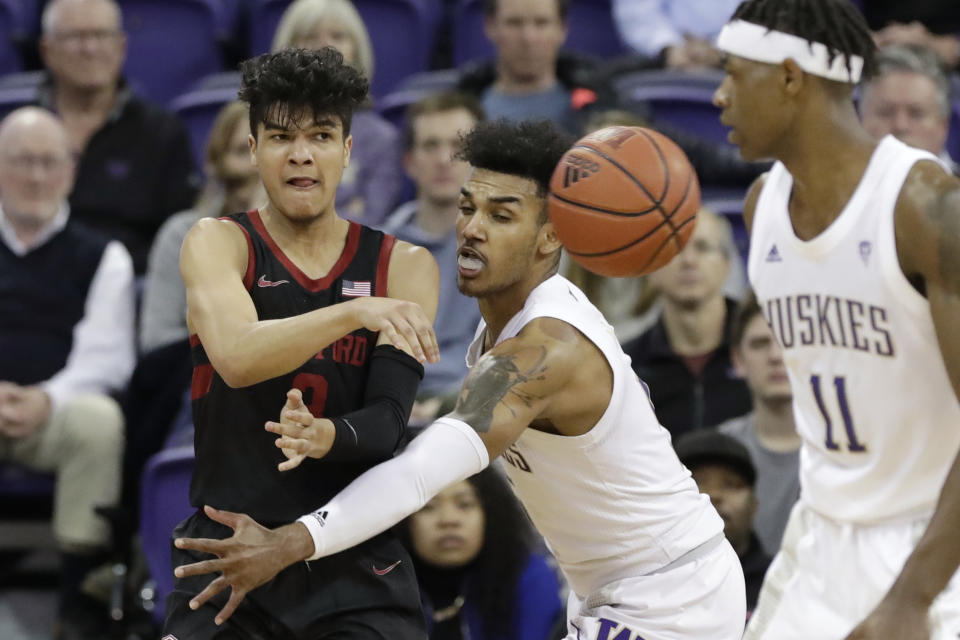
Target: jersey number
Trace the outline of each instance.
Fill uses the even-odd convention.
[[[294,378],[292,382],[293,387],[301,390],[304,403],[315,417],[322,417],[324,413],[328,389],[327,381],[323,375],[310,373],[299,373]]]
[[[840,376],[833,379],[833,383],[836,390],[837,398],[847,437],[847,449],[851,452],[866,452],[866,447],[860,443],[856,435],[847,400],[844,377]],[[811,375],[811,384],[813,393],[820,411],[824,418],[826,434],[825,446],[831,450],[839,450],[839,446],[834,439],[833,430],[833,423],[825,405],[821,391],[821,380],[819,375]]]

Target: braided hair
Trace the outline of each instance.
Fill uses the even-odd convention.
[[[800,37],[812,42],[820,42],[828,47],[830,64],[838,54],[845,58],[847,70],[851,72],[849,56],[858,56],[865,60],[862,75],[865,80],[876,73],[876,47],[865,19],[856,7],[848,0],[747,0],[739,5],[731,19],[741,20]]]

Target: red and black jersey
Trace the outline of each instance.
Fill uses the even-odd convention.
[[[297,469],[280,473],[276,466],[286,458],[274,445],[275,435],[264,430],[265,421],[278,420],[288,389],[299,388],[314,416],[339,416],[362,407],[370,357],[379,335],[363,328],[338,339],[293,372],[243,388],[230,388],[214,370],[196,335],[191,338],[194,367],[192,393],[197,463],[191,487],[191,503],[198,508],[205,504],[247,514],[267,525],[287,523],[325,503],[361,473],[377,462],[341,463],[307,458]],[[326,276],[312,280],[285,256],[266,230],[257,210],[225,217],[239,225],[247,237],[249,254],[244,283],[253,301],[260,321],[294,316],[362,296],[385,296],[388,264],[395,237],[351,222],[342,254]]]

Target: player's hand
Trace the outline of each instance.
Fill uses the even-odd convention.
[[[287,401],[281,411],[280,423],[269,421],[265,424],[266,430],[281,436],[275,440],[275,445],[282,450],[288,459],[277,466],[280,471],[286,471],[297,467],[306,457],[321,458],[327,454],[332,446],[335,435],[335,429],[331,420],[314,417],[303,403],[301,392],[297,389],[291,389],[287,394]]]
[[[930,634],[928,619],[929,603],[918,600],[908,601],[889,595],[873,610],[874,611],[847,636],[845,640],[886,640],[890,639],[905,640],[929,640]]]
[[[247,593],[270,580],[286,567],[300,560],[310,557],[314,550],[314,543],[305,526],[296,523],[272,530],[264,527],[246,515],[218,510],[205,505],[205,514],[213,520],[232,528],[234,532],[231,537],[223,540],[196,538],[179,538],[174,541],[177,548],[194,550],[214,555],[218,558],[179,566],[173,572],[179,578],[215,573],[221,573],[205,589],[189,602],[190,609],[196,610],[229,586],[231,592],[228,601],[215,617],[215,624],[220,625],[233,614]]]
[[[401,348],[406,343],[412,351],[412,356],[421,362],[439,362],[439,351],[432,323],[419,305],[411,301],[384,297],[371,297],[359,297],[348,303],[354,306],[358,321],[368,330],[384,333],[393,345]]]

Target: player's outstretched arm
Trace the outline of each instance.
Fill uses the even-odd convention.
[[[907,276],[922,276],[944,362],[956,396],[960,403],[960,248],[960,182],[932,163],[918,163],[907,180],[896,212],[897,242],[901,263]],[[960,527],[960,455],[959,453],[944,483],[936,509],[926,530],[888,594],[871,615],[848,636],[848,640],[868,640],[884,638],[929,639],[927,616],[931,603],[941,593],[960,566],[960,538],[956,535]]]
[[[329,344],[350,332],[363,327],[383,333],[393,342],[408,345],[418,360],[436,360],[438,354],[432,321],[417,303],[406,300],[382,297],[364,297],[286,319],[259,321],[252,301],[243,283],[243,275],[247,267],[247,245],[241,229],[232,222],[204,218],[194,226],[186,237],[181,252],[180,266],[186,287],[189,325],[199,336],[214,367],[227,384],[236,387],[247,386],[292,371]]]
[[[562,393],[577,363],[576,336],[566,345],[556,332],[544,332],[528,326],[520,336],[504,342],[480,359],[466,379],[455,411],[432,424],[398,456],[365,472],[323,507],[291,524],[269,531],[245,515],[206,509],[210,517],[234,528],[234,534],[225,540],[177,539],[176,546],[215,554],[217,558],[176,568],[177,577],[221,572],[191,603],[195,609],[228,587],[232,588],[229,602],[217,617],[218,624],[229,617],[247,592],[268,581],[287,566],[301,560],[329,556],[373,537],[422,507],[441,490],[484,469],[492,458],[503,452],[533,420],[549,411],[551,403]],[[281,436],[279,446],[293,446],[299,431],[274,422],[268,429]]]

